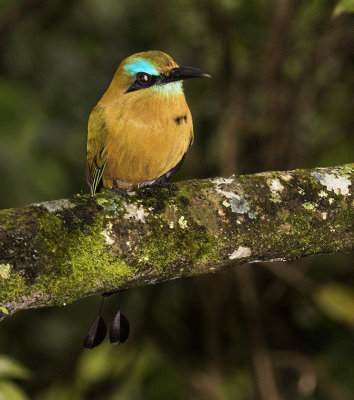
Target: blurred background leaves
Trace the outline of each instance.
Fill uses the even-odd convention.
[[[186,82],[185,89],[195,124],[195,142],[175,180],[269,170],[329,166],[353,161],[354,137],[354,24],[352,1],[231,0],[129,1],[105,0],[0,0],[0,208],[18,207],[33,202],[69,197],[75,193],[88,192],[84,177],[85,147],[88,114],[107,87],[119,62],[134,52],[155,49],[168,52],[182,65],[199,67],[212,74],[213,80]],[[274,263],[243,266],[229,273],[182,280],[124,292],[122,310],[130,320],[132,333],[125,345],[114,347],[105,342],[93,351],[83,350],[82,343],[99,307],[100,298],[90,298],[63,308],[22,312],[0,323],[0,399],[73,400],[177,399],[348,400],[354,398],[353,287],[352,257],[348,255],[310,257],[294,263]],[[112,320],[118,300],[112,295],[104,311],[106,322]]]
[[[18,380],[28,379],[31,375],[28,369],[20,363],[12,358],[5,355],[0,354],[0,400],[26,400],[29,398],[22,389],[15,383],[11,380],[17,379]]]
[[[343,13],[353,13],[354,11],[354,1],[352,0],[340,0],[336,6],[334,10],[334,16],[337,16]]]

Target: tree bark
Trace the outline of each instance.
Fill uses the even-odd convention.
[[[261,261],[290,260],[319,253],[339,253],[353,250],[353,227],[354,223],[353,198],[354,163],[336,167],[266,173],[181,182],[164,187],[151,187],[130,191],[124,196],[105,190],[92,197],[88,195],[77,195],[72,198],[33,204],[20,209],[0,210],[0,309],[3,317],[22,309],[66,304],[90,295],[194,275],[219,271],[238,264]]]

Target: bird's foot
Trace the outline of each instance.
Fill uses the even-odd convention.
[[[116,185],[114,185],[111,189],[111,191],[117,194],[121,197],[128,197],[128,195],[127,190],[120,188]]]

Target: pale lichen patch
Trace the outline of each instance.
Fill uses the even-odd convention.
[[[116,202],[113,197],[105,198],[107,197],[100,197],[96,196],[95,198],[98,205],[99,205],[106,211],[107,211],[110,215],[111,213],[113,218],[118,217],[119,213],[122,209],[122,207],[118,204]],[[123,204],[127,204],[124,201]]]
[[[239,246],[238,249],[233,252],[233,253],[229,255],[229,259],[237,259],[246,258],[250,256],[251,254],[251,249],[247,247],[245,247]]]
[[[287,182],[289,182],[292,178],[293,180],[293,176],[290,174],[283,174],[282,176],[281,174],[281,179]]]
[[[225,191],[218,188],[217,187],[216,191],[225,197],[229,199],[231,199],[236,196],[233,192]]]
[[[141,222],[145,223],[145,218],[149,215],[144,209],[142,206],[137,207],[135,204],[128,204],[125,206],[126,212],[124,216],[124,219],[131,219],[131,218]]]
[[[326,212],[322,212],[321,215],[322,215],[322,219],[324,220],[328,219],[327,218],[328,213]]]
[[[242,214],[247,214],[250,219],[254,219],[258,217],[258,212],[256,211],[251,211],[250,208],[249,204],[246,198],[247,195],[242,194],[240,195],[231,192],[220,190],[222,189],[217,189],[217,192],[221,194],[231,200],[225,204],[224,205],[225,199],[222,204],[226,207],[227,207],[231,206],[231,210],[233,213]]]
[[[0,264],[0,278],[5,279],[9,279],[10,277],[11,265],[7,263],[8,264]]]
[[[319,197],[323,198],[328,197],[328,193],[323,190],[321,190],[318,195]]]
[[[216,178],[211,181],[217,185],[228,184],[229,184],[233,183],[234,179],[232,178],[222,178],[218,177],[220,178]]]
[[[230,202],[232,212],[240,214],[247,214],[250,219],[254,219],[257,217],[258,213],[257,211],[252,211],[251,212],[250,207],[245,195],[234,195]]]
[[[280,203],[281,201],[280,193],[284,190],[284,186],[281,184],[280,180],[276,178],[277,179],[268,179],[267,182],[269,188],[271,193],[271,201],[275,203]]]
[[[106,226],[108,227],[101,232],[105,239],[107,243],[107,244],[112,245],[114,242],[114,238],[113,240],[111,236],[112,232],[112,224],[110,223]]]
[[[270,187],[271,191],[282,192],[284,188],[284,187],[281,183],[279,179],[273,179],[270,185]]]
[[[38,203],[32,205],[44,207],[45,208],[50,212],[52,212],[61,211],[61,210],[75,207],[75,203],[74,205],[72,202],[67,199],[63,199],[59,200],[41,203]]]
[[[238,213],[241,214],[245,214],[249,212],[250,210],[248,202],[245,197],[244,195],[238,196],[240,195],[234,195],[230,202],[232,212]]]
[[[326,173],[324,174],[317,172],[312,172],[311,175],[313,176],[316,183],[319,183],[326,187],[328,191],[332,191],[337,194],[346,195],[350,194],[349,193],[349,187],[351,183],[350,179],[347,178],[342,176],[337,176],[333,174]]]
[[[184,217],[185,216],[181,216],[178,221],[178,223],[181,228],[181,229],[185,229],[187,226],[187,222]]]

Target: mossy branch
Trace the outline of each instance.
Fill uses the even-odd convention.
[[[23,208],[0,211],[0,302],[3,315],[22,309],[65,304],[89,295],[188,276],[219,271],[238,264],[258,261],[291,260],[313,254],[348,252],[353,249],[353,194],[354,164],[337,167],[277,172],[182,182],[166,187],[152,187],[131,191],[124,197],[109,191],[102,191],[95,196],[77,195],[70,199],[33,204]]]

